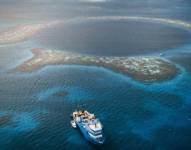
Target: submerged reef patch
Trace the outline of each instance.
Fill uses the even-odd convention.
[[[10,130],[17,132],[22,132],[29,131],[37,127],[38,124],[35,119],[34,119],[32,114],[25,112],[12,113],[2,112],[0,114],[0,130],[7,130],[12,131]]]
[[[11,115],[7,115],[3,114],[5,115],[0,115],[0,127],[6,126],[7,125],[11,123],[12,122],[11,118],[12,119]]]
[[[83,100],[87,100],[92,99],[93,95],[91,94],[89,90],[83,88],[72,86],[61,86],[63,87],[58,87],[50,88],[44,91],[40,92],[37,96],[38,96],[38,100],[42,101],[47,100],[52,98],[55,99],[55,96],[58,101],[61,97],[61,99],[65,99],[71,102],[79,101]]]

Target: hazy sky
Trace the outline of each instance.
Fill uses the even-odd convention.
[[[56,19],[68,17],[78,16],[107,15],[131,15],[154,16],[180,18],[191,20],[191,0],[0,0],[0,19],[25,19],[23,20],[31,19],[35,20],[50,19]]]

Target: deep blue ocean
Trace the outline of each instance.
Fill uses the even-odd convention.
[[[24,42],[5,46],[0,46],[0,150],[90,150],[94,149],[113,150],[191,150],[191,32],[182,28],[158,23],[153,23],[138,21],[121,21],[117,22],[107,21],[90,22],[90,21],[66,26],[57,26],[57,28],[51,28]],[[167,18],[185,20],[191,23],[191,3],[187,0],[183,3],[178,0],[167,2],[163,0],[161,2],[153,0],[136,2],[119,0],[120,1],[111,0],[111,3],[98,3],[82,1],[71,4],[66,0],[66,5],[61,5],[61,1],[47,2],[38,3],[34,0],[30,2],[19,1],[10,5],[7,1],[0,0],[0,7],[2,12],[0,18],[5,26],[13,21],[27,22],[37,22],[40,20],[53,20],[68,17],[94,15],[129,15]],[[47,66],[41,69],[31,73],[9,73],[11,69],[33,56],[29,50],[39,47],[49,49],[64,50],[82,54],[86,54],[96,56],[135,56],[137,55],[160,56],[172,62],[180,69],[180,73],[174,79],[158,83],[157,82],[148,84],[139,82],[127,76],[102,67],[73,65],[61,65]],[[105,143],[101,146],[97,147],[87,142],[83,137],[78,130],[71,128],[70,121],[70,114],[76,109],[86,109],[96,115],[101,121],[104,127],[104,133],[106,137]],[[8,117],[5,121],[1,119],[4,116]],[[9,6],[9,14],[5,9]]]

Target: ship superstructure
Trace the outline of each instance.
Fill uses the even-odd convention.
[[[89,113],[88,111],[83,111],[83,110],[81,111],[77,111],[73,112],[72,117],[72,119],[71,124],[73,128],[78,127],[82,133],[85,138],[92,143],[97,144],[103,144],[105,140],[104,136],[103,135],[103,127],[100,121],[96,118],[94,114]]]

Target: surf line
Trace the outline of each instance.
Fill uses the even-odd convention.
[[[135,16],[95,16],[91,17],[79,17],[73,18],[63,21],[56,21],[54,22],[61,23],[79,23],[89,21],[142,21],[156,23],[160,23],[168,25],[172,25],[183,28],[189,30],[191,30],[191,23],[189,22],[184,21],[180,20],[171,19],[165,18],[157,18],[151,17]]]

